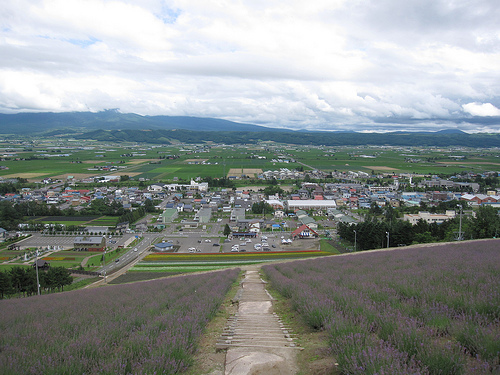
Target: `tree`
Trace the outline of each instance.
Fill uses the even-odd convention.
[[[152,200],[150,199],[146,199],[144,203],[144,208],[146,211],[147,212],[155,212],[156,210],[155,206]]]
[[[271,205],[265,202],[261,201],[262,202],[257,202],[252,205],[252,213],[255,214],[266,214],[271,213],[274,211]]]
[[[470,222],[469,226],[470,228],[471,236],[476,239],[481,238],[490,238],[498,235],[498,230],[500,226],[500,221],[497,209],[491,206],[481,206],[476,213],[476,218]]]
[[[0,270],[0,299],[2,299],[7,295],[11,293],[12,289],[11,280],[9,274]]]
[[[265,188],[264,187],[263,193],[268,196],[270,195],[274,195],[278,194],[280,196],[284,195],[284,192],[282,188],[277,185],[270,185]]]
[[[371,202],[370,208],[369,211],[369,215],[378,216],[382,215],[383,213],[383,211],[381,207],[375,202]]]
[[[231,230],[228,224],[226,224],[224,228],[223,234],[227,237],[231,234]]]
[[[63,291],[65,285],[69,285],[73,282],[73,278],[69,270],[64,267],[60,266],[61,267],[51,267],[47,272],[47,277],[49,277],[53,286],[54,287],[59,289]]]

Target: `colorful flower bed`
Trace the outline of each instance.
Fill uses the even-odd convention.
[[[183,371],[190,365],[197,342],[206,324],[216,313],[232,283],[236,280],[239,270],[234,269],[202,275],[184,276],[133,284],[115,286],[21,299],[0,300],[0,374],[175,374]]]
[[[50,257],[44,257],[41,259],[48,261],[72,261],[76,259],[75,257],[54,257],[48,256]]]
[[[148,255],[139,263],[130,269],[127,273],[143,273],[147,275],[147,279],[151,278],[151,273],[158,273],[159,277],[167,275],[175,275],[185,273],[218,270],[228,268],[238,267],[243,265],[254,264],[272,261],[307,258],[320,256],[331,255],[329,252],[313,251],[308,250],[306,251],[280,252],[276,251],[272,252],[256,252],[234,253],[191,253],[187,254],[171,253],[156,253]]]
[[[328,332],[330,349],[338,362],[340,373],[359,374],[488,374],[500,365],[500,240],[491,240],[391,251],[373,252],[265,266],[263,268],[273,287],[285,297],[291,299],[293,307],[311,327]]]
[[[331,253],[318,251],[295,251],[293,252],[256,252],[234,253],[202,253],[188,254],[166,253],[156,253],[148,255],[139,263],[132,268],[129,272],[154,272],[175,273],[194,272],[214,270],[231,267],[237,267],[241,265],[255,264],[272,261],[307,258],[312,257],[331,255]]]

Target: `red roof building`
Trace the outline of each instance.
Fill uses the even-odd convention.
[[[313,230],[309,228],[306,224],[304,224],[292,232],[292,239],[295,239],[296,237],[303,238],[312,238],[319,237],[319,234]]]

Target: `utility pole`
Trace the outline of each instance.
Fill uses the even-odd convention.
[[[357,233],[355,229],[354,231],[355,236],[354,247],[354,252],[358,251],[357,250]]]
[[[38,262],[38,248],[36,251],[36,256],[35,267],[36,271],[37,285],[37,294],[40,295],[40,284],[39,279]]]
[[[389,248],[389,242],[390,236],[389,232],[386,232],[387,240],[387,248]]]
[[[463,208],[460,204],[459,206],[460,210],[459,225],[459,231],[457,240],[460,241],[462,241],[462,218]]]

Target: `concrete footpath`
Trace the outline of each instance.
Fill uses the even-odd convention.
[[[260,374],[273,375],[289,375],[297,373],[296,358],[296,353],[298,349],[292,335],[279,318],[272,310],[272,298],[265,288],[265,283],[260,277],[258,271],[247,271],[235,299],[238,304],[238,312],[229,318],[228,322],[217,344],[217,350],[227,350],[225,362],[225,375],[256,375]]]

